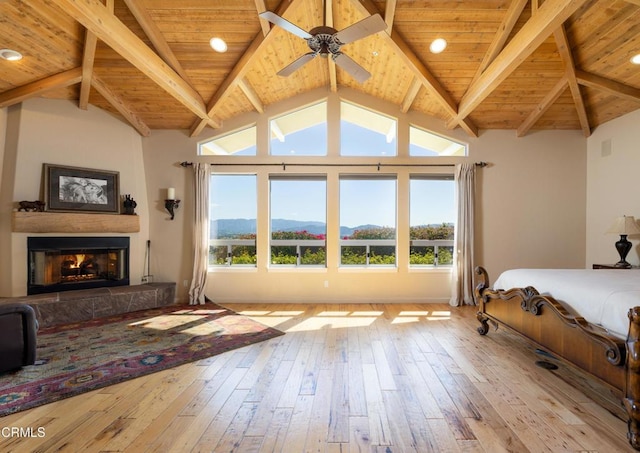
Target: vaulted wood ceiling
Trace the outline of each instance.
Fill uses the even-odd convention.
[[[513,129],[520,137],[535,129],[577,129],[587,136],[602,123],[640,108],[640,65],[631,65],[630,58],[640,52],[640,0],[284,0],[105,0],[15,0],[0,0],[0,47],[20,51],[25,57],[17,62],[0,60],[0,107],[6,107],[35,96],[74,100],[82,110],[91,104],[117,114],[146,136],[154,129],[187,129],[195,137],[207,127],[218,128],[226,119],[251,111],[263,111],[268,105],[320,87],[335,91],[348,87],[397,105],[404,111],[412,110],[442,119],[450,129],[460,127],[473,137],[488,129]],[[259,19],[258,12],[270,9],[306,31],[325,24],[340,30],[372,14],[381,14],[388,26],[387,30],[346,45],[341,49],[373,75],[362,85],[328,59],[316,58],[285,79],[275,73],[309,50],[303,39]],[[215,53],[208,44],[213,36],[223,37],[230,47],[226,53]],[[430,42],[440,36],[449,42],[445,51],[436,55],[429,51]]]

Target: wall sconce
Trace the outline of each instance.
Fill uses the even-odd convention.
[[[175,199],[175,188],[167,188],[167,197],[165,200],[165,207],[171,216],[171,220],[174,220],[175,213],[174,212],[179,206],[180,200]]]

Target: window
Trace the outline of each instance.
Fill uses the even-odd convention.
[[[216,266],[256,266],[256,222],[257,204],[256,175],[243,175],[213,174],[211,178],[210,191],[210,245],[209,264]]]
[[[256,156],[256,143],[257,137],[256,126],[254,125],[244,129],[210,140],[203,142],[198,145],[198,155],[223,155],[246,156]]]
[[[270,155],[323,156],[327,154],[327,102],[322,102],[270,120]]]
[[[445,137],[440,136],[414,126],[410,126],[409,133],[409,156],[467,156],[467,145],[459,143]]]
[[[441,175],[410,175],[410,266],[432,266],[453,265],[453,243],[456,213],[455,212],[455,188],[453,176]]]
[[[397,120],[346,102],[341,102],[341,122],[340,130],[341,144],[340,153],[344,156],[395,156],[397,152],[396,138],[397,132]]]
[[[341,176],[340,181],[340,229],[341,265],[346,266],[354,265],[361,266],[387,265],[393,267],[396,263],[396,176],[362,176]]]
[[[296,177],[272,176],[270,180],[271,240],[271,265],[310,266],[326,266],[326,177]]]

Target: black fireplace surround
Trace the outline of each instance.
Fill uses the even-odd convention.
[[[29,295],[63,291],[129,285],[129,237],[28,237],[28,277],[27,294]]]

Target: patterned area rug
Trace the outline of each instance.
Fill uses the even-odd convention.
[[[89,391],[214,355],[281,335],[280,331],[263,325],[246,317],[214,304],[208,304],[195,307],[183,305],[135,312],[78,324],[70,324],[39,330],[37,337],[38,344],[36,364],[17,371],[0,375],[0,416],[20,411]]]

